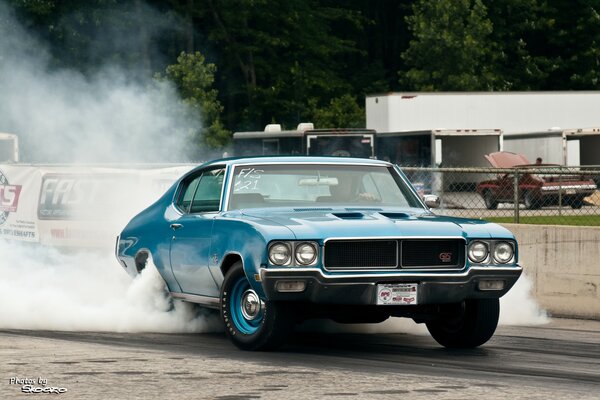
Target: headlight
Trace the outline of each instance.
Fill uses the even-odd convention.
[[[514,251],[512,245],[507,242],[497,242],[494,247],[494,259],[498,262],[503,264],[508,263],[512,259],[514,255]]]
[[[486,243],[479,241],[473,241],[469,246],[468,252],[468,256],[471,261],[475,263],[481,263],[485,261],[488,256],[489,252],[488,246]]]
[[[296,247],[295,254],[296,261],[300,264],[305,265],[311,265],[316,260],[317,254],[317,250],[314,244],[306,242],[301,243]]]
[[[277,242],[272,245],[269,250],[269,259],[271,263],[275,265],[282,266],[289,264],[291,259],[291,248],[289,244],[282,242]]]

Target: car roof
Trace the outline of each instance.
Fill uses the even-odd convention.
[[[390,163],[385,161],[363,158],[315,156],[257,156],[252,157],[238,157],[213,160],[205,163],[197,168],[213,165],[231,165],[254,164],[274,164],[287,163],[291,164],[296,163],[313,163],[317,164],[321,163],[328,164],[338,164],[342,165],[353,164],[388,166],[393,165]]]

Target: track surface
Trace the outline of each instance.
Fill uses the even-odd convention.
[[[67,392],[53,397],[64,399],[279,399],[364,399],[462,399],[466,398],[555,399],[563,398],[600,399],[600,322],[556,319],[549,324],[536,327],[500,327],[493,339],[481,348],[469,351],[450,351],[442,349],[428,336],[421,334],[353,334],[297,333],[283,350],[271,353],[251,353],[239,351],[230,344],[223,334],[177,334],[61,332],[0,330],[0,392],[3,399],[46,396],[21,393],[21,384],[11,383],[9,379],[47,379],[47,386],[67,388]]]

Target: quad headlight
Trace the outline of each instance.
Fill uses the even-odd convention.
[[[277,241],[271,243],[269,247],[268,254],[269,261],[272,265],[281,266],[299,266],[303,267],[308,266],[313,266],[317,264],[319,251],[319,247],[316,242],[302,241]]]
[[[297,245],[295,251],[295,258],[298,263],[302,265],[310,265],[314,263],[316,259],[317,255],[317,250],[315,244],[308,242],[304,242]]]
[[[271,263],[278,266],[282,266],[290,264],[291,258],[291,248],[290,244],[282,242],[276,242],[270,246],[269,253],[269,259]]]
[[[514,255],[514,251],[513,247],[510,243],[506,242],[496,242],[494,246],[494,252],[493,250],[494,259],[499,263],[505,264],[512,260]]]
[[[475,263],[481,263],[485,261],[488,257],[489,253],[489,249],[488,244],[481,241],[474,241],[469,245],[468,252],[468,256],[471,261]]]
[[[474,240],[468,246],[468,258],[472,263],[481,264],[505,264],[509,263],[515,259],[515,252],[516,244],[513,242],[501,240]]]

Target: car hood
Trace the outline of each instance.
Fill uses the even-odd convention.
[[[430,213],[392,210],[386,209],[376,210],[336,209],[299,211],[295,210],[251,209],[241,211],[242,215],[254,219],[262,220],[266,223],[271,224],[275,223],[286,227],[291,230],[295,237],[300,240],[333,238],[394,237],[428,237],[501,238],[511,238],[515,237],[508,230],[496,224],[490,223],[484,221],[435,215]]]

